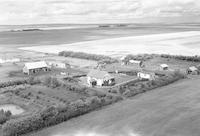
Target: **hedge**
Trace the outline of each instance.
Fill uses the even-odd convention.
[[[165,76],[160,77],[155,80],[149,81],[143,81],[135,82],[137,81],[130,82],[126,84],[121,86],[118,88],[114,88],[111,90],[109,91],[112,92],[117,93],[122,95],[126,97],[131,97],[138,94],[143,93],[147,91],[152,90],[152,89],[167,85],[179,80],[180,79],[186,78],[184,77],[186,76],[182,73],[178,71],[175,71],[175,72]]]
[[[176,55],[163,54],[159,55],[163,58],[171,58],[180,60],[191,61],[196,62],[200,62],[200,56],[195,55],[197,56],[190,56]]]
[[[123,61],[126,62],[128,62],[130,60],[135,60],[146,61],[153,58],[155,55],[153,54],[142,54],[134,55],[130,54],[126,56]]]
[[[68,57],[77,58],[91,60],[97,61],[101,61],[107,63],[113,63],[118,62],[117,59],[112,58],[108,56],[103,55],[91,54],[80,52],[66,51],[62,51],[61,53],[60,51],[58,55],[61,56]]]
[[[0,124],[4,124],[5,122],[9,120],[12,115],[13,114],[9,111],[0,110]]]
[[[61,107],[49,107],[41,111],[34,114],[23,117],[16,119],[10,119],[12,120],[6,122],[2,127],[3,133],[4,136],[15,136],[25,134],[31,132],[60,123],[68,120],[72,118],[77,116],[82,115],[96,109],[109,104],[122,100],[122,97],[108,94],[104,97],[100,98],[96,96],[88,98],[84,100],[79,100],[75,102],[73,102],[65,106]]]
[[[24,84],[28,84],[32,85],[40,83],[40,80],[37,79],[33,77],[29,77],[29,78],[22,79],[14,80],[9,81],[0,83],[0,88],[3,88],[11,86],[20,85]]]

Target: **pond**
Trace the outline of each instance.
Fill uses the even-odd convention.
[[[0,105],[0,110],[4,109],[2,110],[7,111],[9,110],[12,114],[13,115],[17,115],[22,114],[25,110],[20,107],[20,106],[12,104],[7,104],[3,105]]]

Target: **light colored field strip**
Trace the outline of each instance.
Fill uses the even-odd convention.
[[[165,34],[156,34],[140,36],[134,36],[118,38],[107,39],[101,40],[82,42],[70,44],[54,45],[37,46],[27,47],[22,47],[18,49],[38,52],[49,53],[53,53],[57,54],[59,52],[67,50],[70,51],[76,51],[90,53],[100,54],[112,56],[116,56],[128,54],[152,53],[161,54],[167,54],[186,55],[191,56],[196,55],[200,55],[200,46],[196,42],[193,46],[191,45],[192,41],[197,41],[198,43],[200,36],[200,32],[198,31],[190,31],[186,32],[169,33]]]

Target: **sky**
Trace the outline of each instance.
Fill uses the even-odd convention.
[[[28,24],[33,24],[56,23],[74,23],[78,24],[82,23],[86,24],[91,23],[126,23],[145,22],[149,23],[154,22],[166,22],[170,23],[179,22],[200,22],[200,0],[0,0],[0,24],[3,25]]]

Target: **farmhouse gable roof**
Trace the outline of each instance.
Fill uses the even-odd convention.
[[[87,76],[99,79],[104,79],[104,78],[108,79],[112,79],[113,78],[107,71],[95,70],[91,70],[88,74]]]

